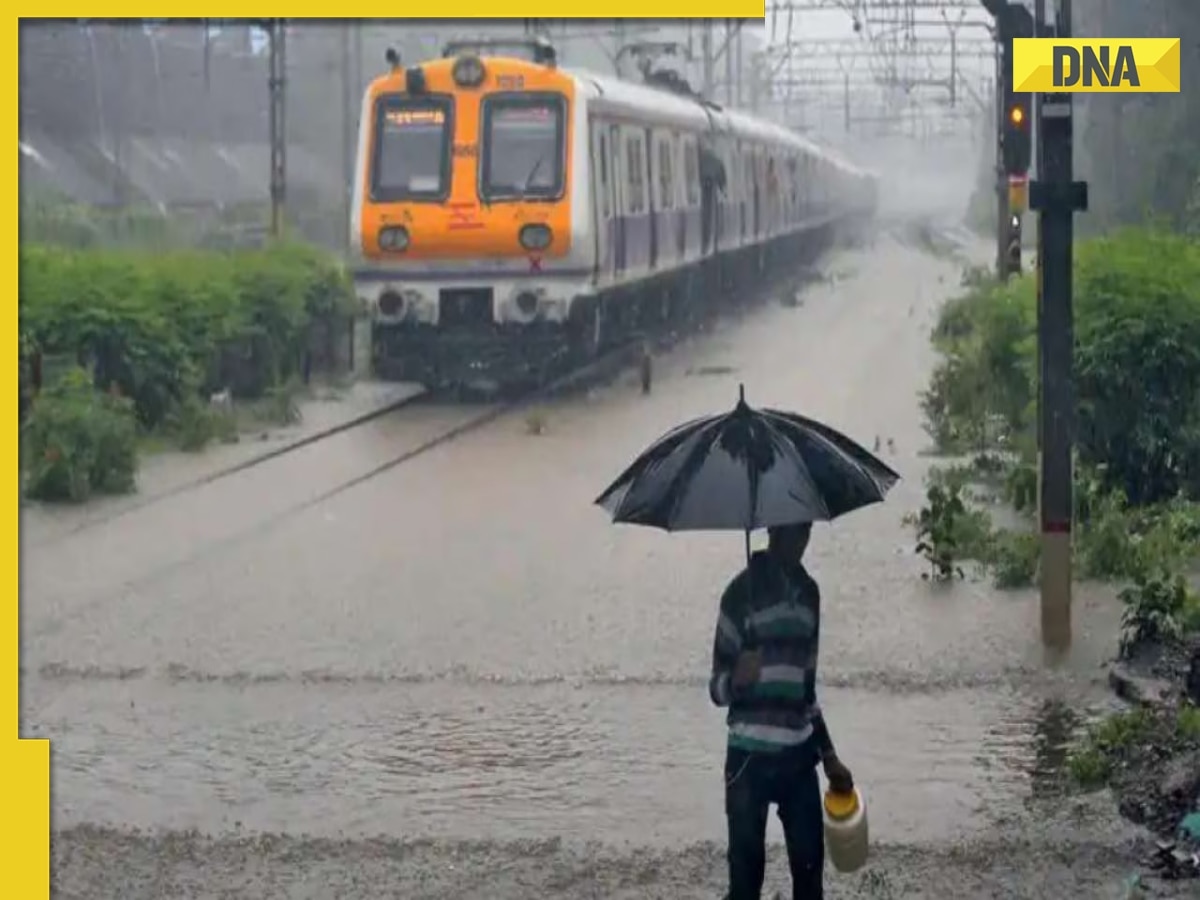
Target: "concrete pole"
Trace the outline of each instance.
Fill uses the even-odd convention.
[[[270,158],[271,234],[277,239],[283,235],[285,224],[286,176],[286,133],[285,110],[286,52],[286,19],[272,19],[269,23],[269,81],[270,103],[269,130]]]
[[[1073,513],[1073,428],[1074,396],[1072,380],[1073,356],[1073,216],[1087,207],[1087,184],[1074,181],[1073,154],[1073,107],[1071,94],[1050,94],[1038,98],[1039,152],[1038,180],[1031,188],[1031,203],[1040,214],[1039,288],[1039,353],[1041,374],[1039,404],[1041,438],[1039,500],[1041,531],[1041,629],[1044,646],[1053,651],[1064,651],[1071,643],[1071,537]],[[1061,0],[1056,37],[1070,36],[1071,0]]]
[[[725,39],[723,46],[723,51],[725,62],[725,92],[726,106],[734,106],[734,83],[735,79],[734,64],[734,57],[731,44],[733,33],[731,19],[724,19]]]
[[[702,44],[703,66],[703,92],[705,99],[712,101],[714,95],[715,69],[713,45],[713,19],[704,19],[703,23]]]
[[[351,248],[352,191],[354,179],[357,117],[355,113],[358,90],[353,81],[353,62],[352,31],[358,24],[352,20],[344,20],[338,28],[340,33],[340,68],[342,103],[342,164],[343,186],[343,230],[344,250],[348,258]]]

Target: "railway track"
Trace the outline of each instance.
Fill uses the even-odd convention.
[[[289,442],[265,452],[186,481],[163,490],[140,497],[114,511],[93,516],[63,531],[51,544],[121,519],[167,500],[180,496],[268,463],[397,413],[406,408],[435,399],[428,391],[421,390],[408,396],[334,426]],[[632,339],[582,367],[569,371],[547,384],[492,405],[469,420],[413,451],[413,456],[426,452],[443,443],[532,402],[567,390],[576,384],[604,371],[615,363],[619,365],[631,359],[640,342]],[[379,467],[377,474],[402,463],[412,456],[404,456]],[[362,480],[374,476],[369,473]]]
[[[226,552],[243,542],[275,529],[300,514],[501,419],[516,414],[534,404],[582,385],[596,382],[625,369],[642,356],[643,343],[639,340],[622,344],[582,367],[573,370],[540,387],[511,398],[468,412],[420,441],[357,472],[343,476],[323,490],[192,546],[184,545],[160,564],[124,579],[109,590],[71,608],[71,616],[89,613],[117,601],[131,591],[142,591],[180,571]],[[286,446],[151,498],[136,508],[144,510],[169,496],[174,497],[229,478],[261,464],[294,454],[335,435],[323,433]],[[362,417],[338,429],[337,434],[344,434],[373,420],[397,414],[428,396],[421,393],[375,415]],[[62,624],[58,615],[30,630],[29,637],[36,638],[51,633]],[[74,532],[108,523],[135,511],[127,509],[104,519],[90,522]],[[65,534],[50,543],[51,547],[68,539],[71,535]]]

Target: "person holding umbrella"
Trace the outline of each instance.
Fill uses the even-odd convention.
[[[815,683],[820,619],[820,592],[801,562],[815,521],[829,521],[882,500],[900,476],[866,449],[832,427],[790,412],[749,406],[740,387],[738,403],[731,412],[699,418],[674,428],[646,449],[596,500],[615,521],[673,531],[730,530],[744,533],[747,565],[723,593],[714,646],[710,694],[716,705],[729,708],[725,785],[729,840],[730,900],[759,900],[764,879],[766,822],[770,803],[776,803],[784,827],[795,900],[823,900],[824,824],[817,767],[820,761],[835,793],[853,790],[853,776],[838,758],[816,701]],[[767,551],[750,554],[750,532],[766,527],[770,542]]]
[[[816,768],[821,761],[833,791],[853,791],[852,773],[838,758],[815,696],[820,616],[820,590],[801,562],[811,535],[811,523],[770,528],[768,550],[754,554],[746,568],[732,580],[722,595],[714,642],[710,697],[717,706],[728,708],[728,742],[725,766],[725,802],[728,825],[729,900],[759,900],[765,875],[765,834],[770,803],[775,803],[784,831],[795,900],[820,900],[823,896],[824,841],[821,793]]]

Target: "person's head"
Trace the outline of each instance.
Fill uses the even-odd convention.
[[[795,562],[801,559],[809,543],[812,528],[811,523],[800,523],[773,527],[768,530],[769,546],[770,552],[778,558],[790,562]]]

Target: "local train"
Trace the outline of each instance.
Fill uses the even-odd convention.
[[[357,294],[371,313],[373,362],[377,375],[442,387],[481,381],[500,384],[538,382],[565,360],[581,361],[662,324],[694,319],[742,285],[748,292],[774,269],[819,252],[846,227],[857,227],[874,216],[877,180],[782,126],[699,99],[678,82],[638,83],[559,68],[550,45],[532,41],[525,52],[500,54],[486,44],[448,46],[442,58],[407,67],[389,50],[389,71],[367,86],[362,104],[352,208],[352,243],[359,255],[353,273]]]

